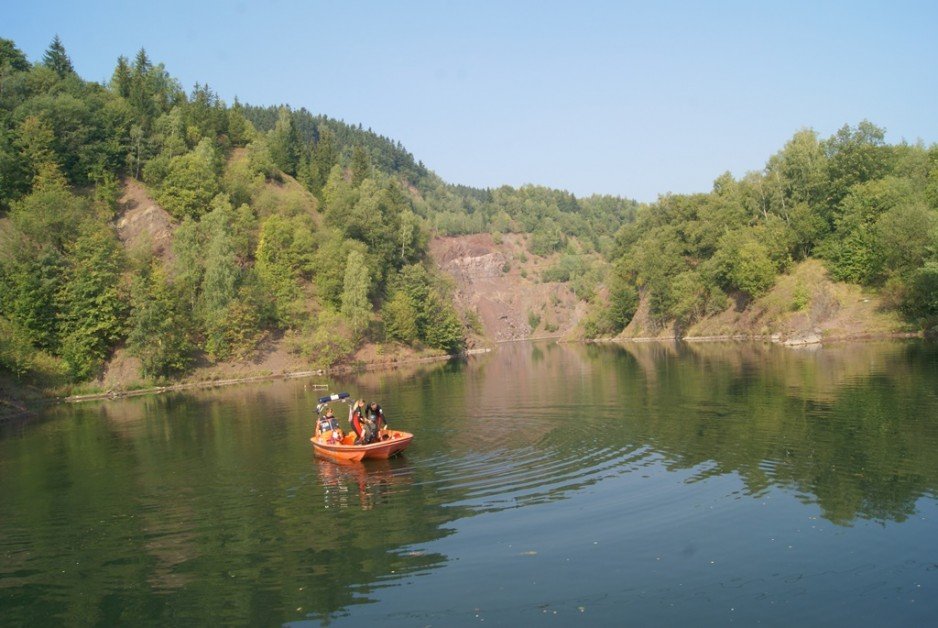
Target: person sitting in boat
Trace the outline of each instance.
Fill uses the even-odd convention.
[[[369,414],[366,410],[365,402],[360,399],[355,402],[353,410],[350,417],[350,423],[356,435],[355,444],[368,444],[374,441],[377,433],[376,423],[369,418]]]
[[[343,436],[341,429],[339,427],[338,421],[335,417],[332,408],[328,408],[324,414],[320,416],[317,422],[316,436],[328,436],[327,442],[331,443],[340,442]]]
[[[367,416],[374,424],[378,435],[383,440],[386,435],[387,425],[381,406],[376,401],[371,401],[367,407]]]

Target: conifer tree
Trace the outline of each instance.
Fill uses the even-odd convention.
[[[357,250],[353,249],[348,256],[346,266],[344,286],[342,297],[342,313],[356,332],[362,332],[367,325],[371,312],[371,307],[367,297],[370,286],[370,277],[362,254]]]
[[[117,65],[112,76],[110,84],[111,89],[120,96],[124,98],[129,98],[131,91],[131,79],[132,81],[131,70],[127,58],[122,55],[118,59]]]
[[[327,127],[320,125],[318,139],[312,152],[310,165],[311,181],[310,190],[315,194],[319,195],[328,180],[331,171],[336,162],[337,154],[335,133]]]
[[[74,68],[57,33],[43,57],[43,65],[53,70],[61,77],[74,73]]]
[[[299,140],[290,110],[283,106],[278,113],[278,119],[273,130],[268,133],[268,145],[272,159],[279,169],[292,176],[296,175],[300,154]]]
[[[356,145],[353,150],[351,167],[352,179],[352,185],[356,187],[371,175],[372,165],[370,156],[365,148],[360,145]]]

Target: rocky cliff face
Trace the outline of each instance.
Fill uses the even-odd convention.
[[[524,236],[512,234],[503,236],[501,242],[496,243],[490,234],[476,234],[465,236],[437,238],[430,245],[431,255],[440,268],[455,282],[454,295],[457,307],[464,311],[473,312],[481,324],[481,336],[471,339],[474,344],[480,344],[549,336],[557,337],[569,335],[585,313],[585,305],[580,303],[567,284],[540,282],[540,273],[549,266],[550,260],[526,253]]]

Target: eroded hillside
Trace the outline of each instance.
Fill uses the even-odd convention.
[[[477,315],[481,328],[481,336],[476,338],[476,342],[497,342],[547,336],[563,337],[570,334],[586,312],[586,305],[579,300],[567,283],[540,281],[541,273],[550,265],[551,259],[532,255],[526,251],[525,236],[512,234],[502,236],[498,244],[489,233],[437,238],[429,244],[433,261],[455,282],[454,298],[459,309]]]

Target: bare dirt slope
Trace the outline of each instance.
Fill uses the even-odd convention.
[[[172,217],[152,198],[143,183],[128,177],[124,182],[124,191],[118,203],[118,213],[116,224],[118,236],[128,250],[133,250],[141,246],[148,246],[153,253],[165,262],[171,261],[172,251],[171,247],[174,224]]]
[[[524,236],[512,234],[503,236],[501,243],[496,243],[489,233],[438,238],[429,243],[432,259],[456,283],[455,298],[458,309],[476,313],[482,328],[482,336],[474,340],[479,344],[547,336],[564,336],[570,333],[586,312],[567,284],[540,282],[540,273],[549,266],[550,260],[526,253]]]

